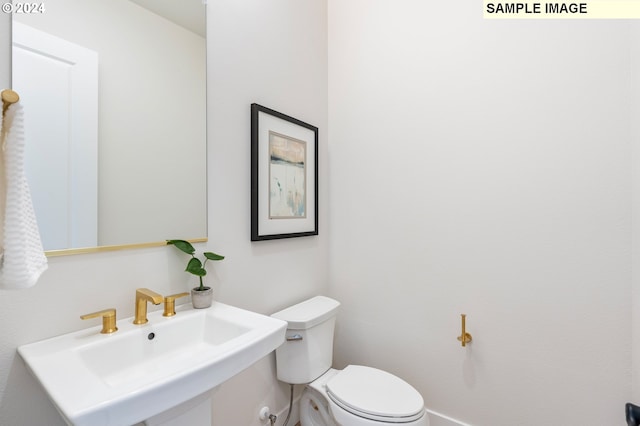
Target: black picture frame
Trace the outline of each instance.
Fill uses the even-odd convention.
[[[318,127],[258,104],[254,103],[251,106],[251,241],[268,240],[318,235]]]

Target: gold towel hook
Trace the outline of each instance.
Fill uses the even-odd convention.
[[[471,334],[467,333],[466,330],[466,314],[461,314],[461,322],[462,328],[461,335],[457,337],[457,340],[461,342],[462,347],[465,347],[468,342],[469,344],[472,340],[472,338]]]
[[[10,105],[15,103],[19,101],[20,98],[18,94],[14,91],[10,89],[5,89],[0,93],[0,97],[2,98],[3,107],[2,108],[2,112],[3,118],[5,114]]]

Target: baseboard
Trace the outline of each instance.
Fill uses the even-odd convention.
[[[294,398],[292,411],[288,422],[286,426],[300,426],[299,405],[300,396],[296,397],[298,398]],[[285,407],[276,414],[277,418],[275,426],[283,426],[287,416],[289,408],[288,403],[286,407]]]
[[[430,426],[472,426],[472,425],[457,420],[443,414],[429,409],[427,409],[427,414],[428,412],[430,422]]]

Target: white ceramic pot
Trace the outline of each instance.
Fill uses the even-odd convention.
[[[191,290],[191,294],[192,304],[194,308],[199,309],[207,308],[212,305],[213,297],[213,292],[212,288],[208,287],[204,287],[202,291],[198,290],[199,286]]]

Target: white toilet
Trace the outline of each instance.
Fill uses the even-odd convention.
[[[332,369],[334,327],[339,302],[324,296],[317,296],[271,315],[288,323],[286,342],[276,350],[277,377],[280,381],[291,384],[307,384],[300,400],[300,418],[302,426],[430,426],[423,399],[416,389],[401,379],[387,372],[370,367],[351,365],[342,370]]]

